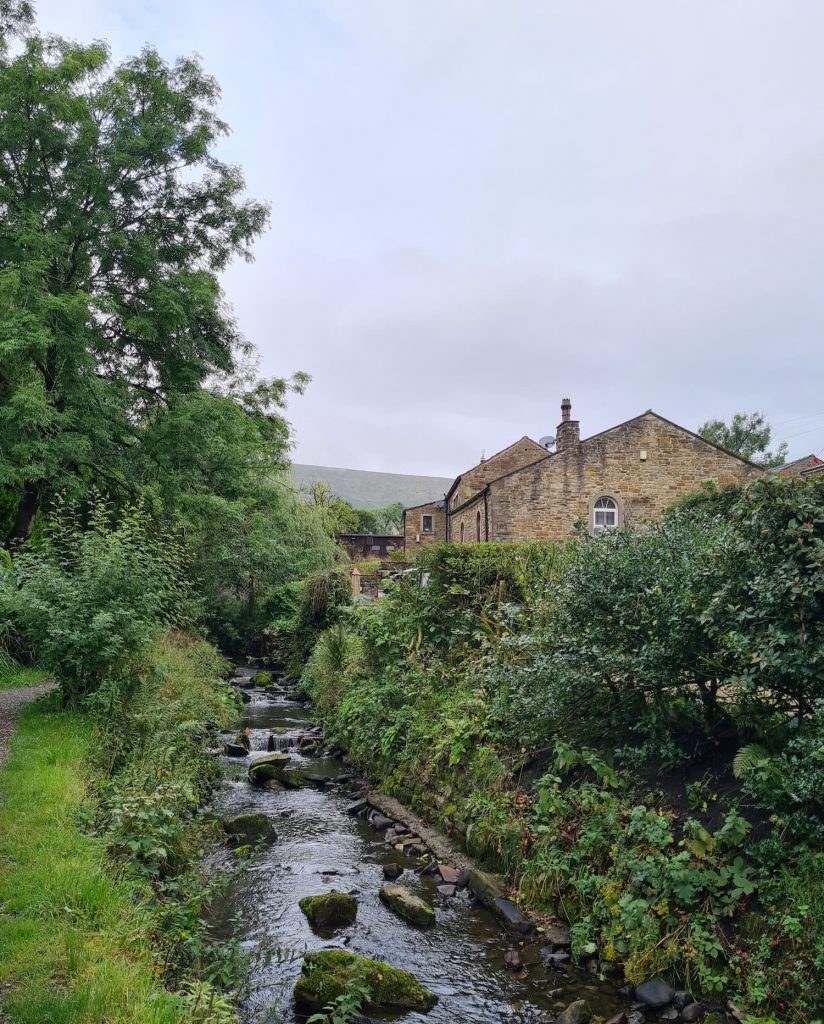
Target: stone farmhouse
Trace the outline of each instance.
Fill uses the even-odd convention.
[[[580,521],[593,533],[635,522],[654,520],[676,500],[700,489],[709,480],[720,486],[740,484],[766,471],[650,410],[634,418],[582,440],[578,421],[571,418],[571,401],[563,399],[560,421],[552,449],[525,437],[458,476],[442,498],[404,510],[404,540],[407,554],[424,545],[443,541],[474,543],[489,541],[560,540],[572,534]],[[809,457],[792,464],[791,475],[797,475],[814,468]]]

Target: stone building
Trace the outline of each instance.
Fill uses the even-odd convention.
[[[698,490],[709,480],[720,486],[737,484],[762,474],[764,470],[649,410],[636,417],[593,436],[581,440],[579,422],[571,418],[571,402],[564,399],[553,451],[526,437],[457,477],[442,499],[405,511],[404,541],[408,554],[418,546],[446,540],[470,544],[484,541],[559,540],[571,535],[581,522],[593,533],[627,523],[654,520],[676,500]]]

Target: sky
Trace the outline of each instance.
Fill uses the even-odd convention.
[[[255,263],[230,266],[222,283],[243,332],[261,351],[261,373],[277,377],[305,370],[313,382],[289,407],[299,463],[451,476],[524,435],[552,434],[567,396],[585,437],[651,408],[693,430],[707,419],[761,409],[795,457],[824,450],[824,8],[820,0],[219,0],[39,0],[39,27],[81,40],[107,39],[117,60],[150,43],[169,59],[196,52],[222,85],[221,114],[232,128],[219,156],[243,167],[250,195],[272,204],[271,227],[255,246]]]

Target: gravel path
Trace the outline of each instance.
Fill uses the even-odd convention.
[[[0,691],[0,765],[2,765],[8,755],[10,738],[16,726],[18,716],[23,707],[38,696],[54,688],[56,684],[52,681],[47,681],[34,686],[15,688]]]

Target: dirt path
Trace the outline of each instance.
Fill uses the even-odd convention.
[[[9,751],[9,742],[16,725],[19,714],[23,707],[38,696],[54,688],[56,684],[52,681],[47,681],[34,686],[15,688],[0,691],[0,767],[4,763]]]

